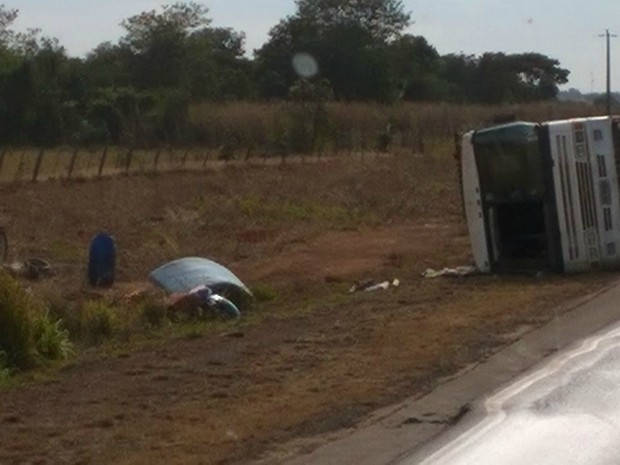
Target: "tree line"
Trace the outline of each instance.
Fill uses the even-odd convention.
[[[69,56],[58,40],[47,37],[35,29],[20,34],[11,29],[19,11],[0,5],[0,145],[114,144],[145,146],[152,144],[191,142],[196,138],[188,115],[191,104],[240,100],[317,101],[369,101],[390,103],[400,101],[454,102],[498,104],[556,99],[559,85],[567,82],[569,71],[560,67],[558,60],[537,53],[509,54],[488,52],[480,56],[457,54],[440,55],[424,37],[406,33],[413,21],[400,0],[295,0],[296,12],[283,19],[271,29],[267,41],[249,57],[245,49],[244,32],[212,25],[207,6],[194,2],[179,2],[133,16],[123,21],[124,34],[118,41],[100,44],[83,58]]]

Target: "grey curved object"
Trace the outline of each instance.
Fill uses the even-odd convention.
[[[170,293],[187,293],[200,286],[207,286],[217,293],[227,294],[227,290],[235,293],[239,291],[252,297],[251,291],[244,285],[242,281],[227,268],[211,260],[197,257],[189,257],[176,260],[163,265],[150,273],[149,278],[155,284]]]

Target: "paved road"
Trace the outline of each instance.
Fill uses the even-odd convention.
[[[620,325],[587,339],[581,344],[553,357],[546,363],[482,402],[482,416],[457,435],[447,440],[440,438],[425,458],[418,456],[403,460],[400,464],[447,465],[474,464],[478,465],[569,464],[620,464]]]

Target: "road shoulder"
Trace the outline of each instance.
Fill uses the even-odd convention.
[[[417,453],[423,455],[425,445],[457,423],[461,425],[476,421],[479,415],[477,407],[481,400],[551,355],[604,328],[620,319],[620,282],[616,280],[613,284],[600,291],[574,301],[564,307],[551,322],[524,335],[516,342],[500,350],[486,359],[441,382],[433,391],[421,397],[411,398],[403,402],[376,412],[360,425],[354,428],[317,438],[299,440],[296,449],[308,452],[293,459],[273,456],[260,460],[260,464],[281,463],[288,459],[288,465],[331,464],[391,464]]]

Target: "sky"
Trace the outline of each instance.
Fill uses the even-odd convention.
[[[570,81],[564,88],[574,87],[584,92],[605,91],[605,39],[599,36],[620,17],[620,0],[614,0],[483,0],[402,0],[405,10],[411,12],[413,23],[407,32],[425,37],[441,54],[460,53],[478,55],[487,51],[512,53],[537,52],[558,59],[563,67],[571,70]],[[82,56],[104,41],[116,42],[124,33],[119,24],[122,20],[140,12],[157,8],[173,1],[141,0],[2,0],[6,7],[19,9],[19,17],[14,25],[14,29],[40,28],[45,35],[58,38],[71,56]],[[249,53],[258,48],[267,40],[269,29],[282,18],[295,12],[294,0],[204,0],[215,26],[232,28],[246,33],[246,47]],[[620,37],[611,41],[612,90],[620,90]],[[617,30],[609,30],[620,34],[619,25]]]

